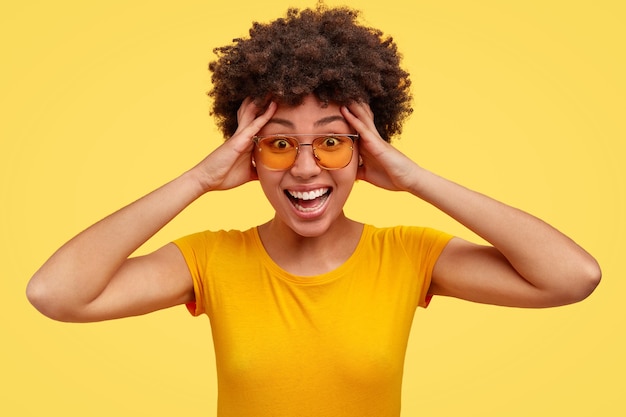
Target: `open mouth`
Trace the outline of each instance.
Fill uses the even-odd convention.
[[[304,191],[306,192],[285,190],[285,193],[291,202],[298,211],[305,213],[313,212],[322,207],[331,193],[331,188],[321,188],[316,190]]]

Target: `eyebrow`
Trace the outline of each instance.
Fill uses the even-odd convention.
[[[272,118],[266,123],[269,124],[278,124],[286,127],[293,128],[296,126],[290,121],[286,119],[276,118]]]
[[[345,118],[343,116],[339,115],[335,115],[331,116],[325,117],[315,122],[314,125],[316,127],[323,126],[331,123],[335,121],[341,121],[345,122]]]
[[[341,121],[345,122],[345,118],[340,115],[334,115],[332,116],[328,116],[318,120],[314,123],[314,127],[318,127],[326,125],[336,121]],[[281,118],[271,118],[266,124],[278,124],[290,128],[295,128],[294,123],[289,120]]]

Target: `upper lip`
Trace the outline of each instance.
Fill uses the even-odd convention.
[[[292,197],[303,200],[308,200],[316,198],[326,193],[330,190],[330,187],[319,186],[317,187],[307,187],[306,189],[300,188],[295,189],[295,188],[286,189],[285,192],[289,194]]]

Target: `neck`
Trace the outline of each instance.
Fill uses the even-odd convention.
[[[259,233],[264,246],[268,254],[277,264],[290,273],[303,276],[317,275],[334,270],[346,261],[353,253],[360,239],[363,228],[362,224],[349,219],[342,215],[324,232],[319,235],[311,236],[303,236],[297,233],[286,224],[276,217],[266,224],[259,226]]]

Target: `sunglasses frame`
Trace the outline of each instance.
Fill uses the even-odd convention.
[[[268,170],[277,171],[284,171],[290,169],[296,162],[300,151],[300,147],[308,146],[312,147],[313,156],[316,163],[319,167],[325,170],[336,170],[344,168],[352,162],[353,154],[351,151],[351,156],[347,163],[343,167],[330,168],[320,165],[320,159],[316,153],[316,149],[313,145],[314,141],[321,138],[336,137],[346,137],[352,139],[352,144],[349,149],[353,152],[355,141],[359,138],[359,134],[345,134],[333,133],[315,134],[301,133],[299,134],[277,134],[254,136],[252,140],[258,148],[259,141],[269,138],[274,138],[278,139],[283,138],[293,139],[297,145],[295,146],[296,152],[293,162],[288,167],[279,169],[268,167],[267,165],[263,164]],[[313,137],[312,143],[300,143],[298,139],[300,137]]]

